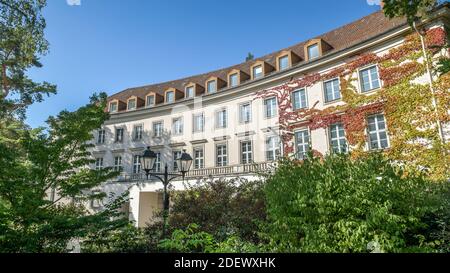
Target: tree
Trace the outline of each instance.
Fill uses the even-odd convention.
[[[371,154],[366,157],[354,161],[347,155],[335,155],[319,159],[311,156],[303,161],[282,160],[274,174],[268,178],[266,189],[268,217],[270,223],[265,234],[270,241],[270,246],[274,251],[287,252],[360,252],[379,251],[383,252],[434,251],[441,245],[448,243],[448,239],[442,238],[442,229],[433,224],[448,221],[448,217],[437,217],[443,213],[448,215],[450,208],[448,200],[449,194],[449,182],[435,183],[430,181],[423,175],[411,175],[403,171],[402,167],[396,166],[379,154]],[[434,228],[439,229],[441,233],[435,231],[431,232]]]
[[[25,75],[27,70],[33,67],[42,67],[39,58],[48,52],[48,43],[44,36],[44,30],[46,25],[45,20],[42,16],[42,10],[46,5],[46,0],[0,0],[0,111],[0,119],[9,114],[14,114],[24,119],[26,107],[34,102],[39,102],[43,100],[44,95],[56,93],[56,87],[48,82],[38,83],[33,81]]]
[[[383,10],[386,16],[390,18],[399,17],[406,17],[408,23],[412,26],[416,21],[427,17],[430,10],[437,6],[439,1],[435,0],[384,0]]]
[[[208,180],[202,181],[202,183],[189,186],[186,190],[172,193],[173,202],[171,207],[169,223],[171,231],[178,229],[183,229],[192,224],[197,224],[200,231],[203,231],[213,235],[216,240],[220,241],[224,240],[230,236],[234,235],[246,241],[255,242],[259,242],[258,234],[259,228],[259,224],[264,221],[266,216],[265,209],[265,203],[263,191],[263,182],[259,181],[248,181],[240,179],[223,179],[212,181]],[[157,216],[156,223],[146,228],[150,230],[157,228],[161,226],[159,214]]]
[[[0,142],[0,210],[0,252],[65,252],[69,241],[78,238],[82,238],[90,234],[119,227],[127,223],[128,219],[122,219],[118,209],[126,199],[125,194],[116,198],[112,197],[105,210],[95,213],[88,213],[83,205],[92,200],[106,198],[105,193],[99,193],[93,190],[109,179],[117,175],[112,169],[94,170],[87,167],[94,162],[89,151],[92,146],[89,142],[92,138],[92,132],[101,126],[108,117],[104,110],[106,105],[106,93],[99,96],[93,95],[90,103],[74,112],[63,111],[56,117],[49,117],[47,132],[42,128],[31,130],[26,128],[16,132],[18,139],[14,146],[4,142]],[[55,198],[48,197],[52,192],[56,193]]]
[[[250,52],[249,52],[245,60],[246,62],[249,61],[253,60],[254,59],[254,55]]]

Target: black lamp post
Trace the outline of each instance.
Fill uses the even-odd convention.
[[[150,177],[154,177],[158,179],[162,182],[164,187],[163,198],[163,217],[164,221],[163,226],[163,237],[166,237],[167,227],[168,223],[169,209],[169,195],[167,191],[167,187],[170,182],[174,179],[180,177],[184,178],[186,174],[189,170],[192,164],[192,157],[184,150],[180,157],[176,159],[178,169],[181,174],[173,173],[169,173],[167,164],[165,164],[165,168],[163,173],[153,172],[152,171],[157,158],[156,154],[148,146],[141,158],[141,165],[146,174],[147,181]]]

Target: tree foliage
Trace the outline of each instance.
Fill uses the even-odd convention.
[[[386,16],[390,18],[399,17],[406,17],[408,23],[412,26],[414,22],[421,19],[426,18],[429,12],[435,7],[436,7],[439,1],[435,0],[384,0],[383,10]]]
[[[233,235],[241,238],[246,241],[255,242],[259,240],[257,235],[259,223],[265,220],[266,215],[265,210],[265,203],[263,189],[263,182],[257,181],[248,181],[240,179],[221,179],[216,181],[208,180],[202,181],[201,183],[188,186],[186,190],[172,193],[172,203],[170,213],[169,224],[172,231],[176,229],[183,229],[193,223],[197,224],[200,230],[212,234],[219,242]],[[160,226],[160,221],[158,221],[152,226]]]
[[[265,233],[270,242],[270,248],[275,251],[288,252],[368,252],[371,246],[382,252],[426,251],[434,251],[449,240],[438,236],[439,232],[431,232],[432,227],[439,221],[449,221],[436,215],[449,212],[450,208],[448,203],[449,183],[431,183],[424,175],[411,175],[403,171],[402,167],[394,165],[380,154],[371,154],[366,157],[353,161],[348,155],[337,155],[329,156],[322,160],[318,158],[311,157],[302,162],[283,160],[276,172],[268,179],[266,190],[269,224]],[[441,222],[441,228],[436,228],[442,232],[442,225],[449,225]]]
[[[44,30],[46,25],[45,20],[42,15],[42,10],[46,4],[46,0],[0,0],[0,118],[8,114],[14,114],[22,118],[25,116],[26,107],[34,102],[39,102],[43,100],[44,95],[56,93],[56,87],[48,82],[39,83],[35,82],[26,76],[26,71],[31,68],[42,66],[38,59],[48,52],[48,43],[44,36]]]
[[[99,96],[93,96],[90,103],[74,112],[63,111],[56,117],[49,118],[47,132],[43,128],[31,130],[14,131],[19,136],[15,144],[11,145],[6,142],[0,142],[0,209],[0,252],[60,252],[67,251],[66,247],[68,242],[73,239],[82,237],[94,232],[115,228],[124,224],[118,211],[125,199],[125,195],[110,200],[105,210],[95,213],[88,213],[83,205],[91,200],[106,198],[105,194],[92,191],[104,182],[117,174],[112,169],[96,170],[87,167],[93,162],[89,149],[93,131],[101,126],[109,115],[103,111],[106,101],[106,93]],[[53,192],[55,197],[51,198]]]

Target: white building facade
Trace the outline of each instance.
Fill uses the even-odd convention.
[[[120,194],[126,190],[130,190],[130,203],[125,209],[129,212],[130,220],[134,220],[137,226],[142,227],[148,223],[154,213],[162,208],[162,183],[157,180],[145,180],[139,157],[148,146],[158,155],[155,171],[163,171],[166,163],[170,171],[177,172],[175,160],[184,149],[192,156],[193,162],[184,182],[192,183],[205,178],[238,177],[254,179],[257,173],[272,168],[275,160],[280,156],[286,155],[281,137],[279,100],[275,97],[261,97],[256,94],[309,74],[324,74],[353,60],[357,56],[369,52],[381,55],[402,44],[406,35],[411,33],[410,27],[402,19],[388,20],[380,11],[359,20],[312,39],[269,55],[224,69],[175,81],[125,90],[110,97],[108,107],[111,117],[95,135],[95,148],[92,152],[96,160],[95,168],[112,167],[122,172],[121,176],[105,184],[102,190],[108,193]],[[340,124],[333,124],[327,128],[314,130],[301,126],[292,131],[294,142],[294,156],[301,158],[310,148],[325,154],[335,151],[344,151],[348,149],[344,130]],[[300,88],[292,93],[291,98],[293,110],[314,107],[321,109],[342,104],[339,78],[319,82],[305,88]],[[383,149],[389,147],[389,139],[383,113],[378,113],[367,118],[368,149]],[[370,64],[359,68],[356,77],[360,93],[376,92],[384,85],[379,75],[377,64]],[[447,4],[439,9],[438,15],[427,27],[442,27],[448,23],[449,8]],[[179,179],[171,183],[176,190],[184,190],[183,181]],[[91,204],[91,210],[101,209],[101,202]]]

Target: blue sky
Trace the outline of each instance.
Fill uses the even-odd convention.
[[[34,80],[51,82],[58,86],[58,93],[29,108],[27,122],[33,127],[44,125],[49,115],[55,115],[62,110],[74,110],[87,103],[90,95],[94,92],[104,91],[111,94],[127,88],[176,79],[229,66],[243,61],[249,51],[257,57],[290,46],[379,10],[380,6],[367,4],[377,0],[318,0],[310,1],[288,0],[266,1],[258,0],[74,0],[48,0],[48,5],[43,12],[47,21],[46,36],[50,44],[50,53],[42,58],[43,68],[30,70],[29,74]]]

